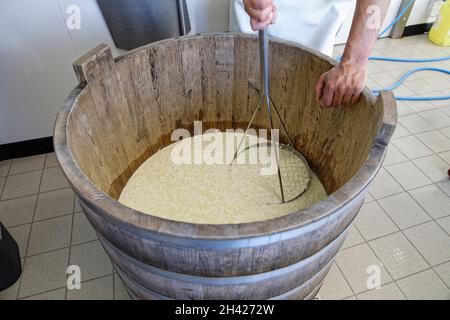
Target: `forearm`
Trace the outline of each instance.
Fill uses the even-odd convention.
[[[357,0],[357,4],[354,16],[351,30],[347,44],[340,62],[346,64],[355,64],[362,67],[366,67],[371,52],[380,32],[381,25],[386,15],[391,0]]]

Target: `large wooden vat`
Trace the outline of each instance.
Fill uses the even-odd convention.
[[[178,128],[192,129],[193,121],[202,120],[204,128],[244,128],[258,100],[259,72],[257,39],[251,36],[227,34],[213,34],[167,40],[140,48],[114,60],[108,47],[99,46],[74,64],[80,84],[71,94],[57,118],[54,141],[57,158],[80,200],[82,208],[98,233],[100,240],[124,282],[136,297],[144,299],[310,299],[316,294],[363,201],[369,186],[380,167],[396,122],[395,101],[391,93],[383,92],[376,101],[368,89],[356,105],[335,109],[321,109],[316,102],[313,89],[320,75],[331,68],[335,62],[321,54],[300,46],[278,41],[271,41],[272,94],[298,149],[308,157],[311,166],[319,176],[329,194],[327,199],[307,209],[268,221],[231,225],[199,225],[166,220],[135,211],[121,204],[116,200],[130,176],[145,160],[159,149],[169,144],[172,131]],[[266,115],[262,113],[255,121],[257,127],[267,127]]]

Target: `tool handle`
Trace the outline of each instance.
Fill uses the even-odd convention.
[[[270,96],[270,83],[269,79],[270,75],[269,68],[269,41],[268,28],[261,30],[260,29],[259,34],[260,53],[261,75],[261,93],[266,96]]]

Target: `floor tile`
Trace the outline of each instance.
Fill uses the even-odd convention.
[[[42,170],[44,166],[45,159],[45,155],[36,155],[36,156],[14,159],[11,166],[9,174],[10,175],[34,171]]]
[[[402,77],[406,72],[407,71],[403,68],[402,68],[386,72],[388,74],[395,79],[396,79],[396,81]]]
[[[416,166],[421,170],[434,182],[438,182],[449,179],[447,173],[449,166],[445,161],[435,154],[434,156],[417,159],[413,161]]]
[[[20,256],[20,257],[24,257],[26,253],[27,246],[30,233],[31,224],[28,224],[19,226],[16,227],[8,228],[8,231],[16,242],[19,248]]]
[[[373,289],[369,291],[362,293],[357,296],[358,300],[405,300],[405,297],[395,283],[390,283],[380,287],[379,289]]]
[[[380,268],[380,277],[381,285],[392,281],[391,277],[387,274],[385,269],[373,253],[367,244],[362,244],[357,246],[340,251],[336,257],[336,263],[352,289],[356,294],[371,289],[368,286],[371,276],[370,272],[370,268],[375,266]]]
[[[376,89],[381,88],[382,86],[374,80],[369,76],[368,76],[366,80],[366,84],[365,85],[369,88],[373,90]]]
[[[70,246],[70,238],[71,232],[72,216],[66,216],[38,222],[34,222],[32,226],[28,251],[28,255],[34,255],[63,248]]]
[[[382,70],[387,71],[393,71],[401,69],[403,69],[401,64],[394,62],[384,63],[386,62],[382,62],[378,63],[378,65]]]
[[[60,288],[62,289],[58,289],[47,292],[29,297],[24,299],[25,300],[65,300],[65,288]]]
[[[392,144],[396,146],[404,155],[410,159],[414,159],[426,156],[432,155],[433,153],[431,149],[430,149],[424,144],[414,136],[406,136],[408,137],[403,137],[392,141]]]
[[[344,277],[335,264],[333,264],[325,279],[323,284],[320,290],[318,295],[321,300],[341,300],[348,297],[353,296],[353,292],[351,290]]]
[[[442,153],[438,154],[439,156],[440,157],[446,162],[449,164],[449,169],[450,167],[450,151],[449,151]]]
[[[131,297],[126,288],[124,284],[116,272],[114,272],[114,294],[115,300],[131,300]]]
[[[448,216],[437,220],[436,221],[449,236],[450,234],[450,216]]]
[[[399,117],[415,113],[415,111],[411,108],[403,104],[398,104],[397,108],[397,112]]]
[[[401,193],[393,196],[378,200],[378,202],[399,228],[403,229],[411,227],[431,220],[431,218],[414,200],[409,194],[405,193]]]
[[[426,82],[422,79],[416,79],[414,80],[408,80],[405,84],[406,86],[417,94],[422,95],[438,90]],[[395,80],[398,81],[398,79]]]
[[[447,285],[448,286],[450,286],[450,262],[448,262],[443,264],[442,264],[433,268],[435,271],[440,277]]]
[[[450,139],[443,134],[439,131],[438,130],[434,130],[434,131],[427,132],[419,134],[416,135],[417,138],[426,145],[433,151],[436,153],[439,153],[444,152],[450,150]]]
[[[10,160],[3,160],[5,161],[0,161],[0,177],[8,176],[7,175],[9,171],[10,167],[12,161]]]
[[[38,199],[36,207],[36,211],[34,220],[36,221],[73,213],[74,207],[74,192],[69,188],[65,188],[67,189],[63,189],[44,193],[40,193]]]
[[[450,83],[449,85],[448,81],[442,81],[446,78],[441,75],[437,75],[439,76],[433,76],[426,79],[424,81],[433,87],[437,90],[442,90],[449,89],[450,87]]]
[[[441,190],[435,185],[432,185],[410,191],[411,195],[419,204],[423,208],[435,219],[450,215],[450,197],[448,196]]]
[[[388,148],[386,156],[383,165],[386,166],[398,163],[404,162],[408,160],[406,156],[401,153],[399,149],[392,144],[390,144]]]
[[[405,236],[400,232],[368,242],[370,246],[386,268],[390,275],[395,279],[399,279],[427,269],[429,266]]]
[[[113,300],[113,296],[114,292],[113,287],[113,276],[111,275],[105,277],[81,283],[81,290],[67,290],[67,299],[70,300]]]
[[[448,128],[444,128],[440,130],[443,134],[449,138],[450,138],[450,127],[446,127]]]
[[[66,271],[68,264],[69,249],[64,249],[55,251],[35,256],[29,257],[25,260],[25,262],[19,294],[21,298],[30,296],[49,291],[55,289],[65,287],[66,283]]]
[[[60,167],[53,167],[55,168],[50,168],[44,169],[42,179],[41,187],[40,191],[43,192],[55,190],[69,187],[70,186]]]
[[[5,300],[16,300],[18,296],[20,280],[20,278],[16,283],[7,289],[3,291],[0,292],[0,301]]]
[[[398,281],[397,284],[402,291],[407,297],[408,299],[415,300],[450,300],[450,290],[445,285],[439,278],[433,270],[428,270]]]
[[[413,56],[416,58],[421,58],[425,59],[426,58],[430,58],[430,56],[426,53],[416,46],[407,45],[401,46],[399,45],[397,49],[402,52],[400,56],[401,57],[405,57],[405,55],[409,56]],[[415,78],[418,78],[418,75],[421,75],[422,72],[427,72],[425,71],[421,71],[421,72],[414,74]],[[436,74],[432,74],[431,76],[435,75]]]
[[[367,67],[367,71],[369,74],[373,74],[381,72],[383,72],[383,70],[376,64],[370,61],[369,62],[369,63]]]
[[[387,63],[383,62],[378,62],[377,66],[382,70],[385,71],[389,71],[385,73],[387,73],[390,71],[401,70],[403,69],[401,65],[395,62],[391,62]]]
[[[450,196],[450,179],[448,180],[437,183],[437,186],[445,193],[449,196]]]
[[[359,232],[354,226],[353,224],[352,224],[349,229],[349,231],[343,244],[340,249],[344,249],[365,242],[365,241]]]
[[[72,245],[74,245],[95,240],[98,238],[95,231],[88,220],[84,213],[78,213],[74,215],[73,225],[72,240]]]
[[[437,108],[439,108],[449,116],[450,116],[450,112],[449,109],[447,109],[450,105],[450,101],[448,100],[434,100],[436,101],[431,101],[431,104]],[[448,90],[446,91],[441,91],[439,95],[445,96],[448,95]]]
[[[396,79],[392,76],[385,72],[380,72],[378,73],[373,73],[369,75],[370,78],[382,87],[385,87],[394,84],[399,79]]]
[[[435,76],[435,72],[429,71],[420,71],[422,72],[415,73],[414,76],[415,78],[420,79],[426,79]],[[397,75],[396,79],[400,79],[404,74],[397,74]]]
[[[354,224],[366,241],[370,240],[398,231],[398,229],[391,220],[386,214],[376,201],[371,203],[363,204],[359,213],[354,221]]]
[[[45,164],[45,168],[48,168],[55,167],[59,166],[59,164],[56,157],[56,155],[53,151],[53,153],[48,153],[46,156]]]
[[[79,202],[79,200],[76,196],[75,201],[75,207],[74,211],[75,213],[79,212],[82,212],[82,209]]]
[[[375,200],[371,194],[369,193],[368,192],[364,200],[364,203],[368,203],[373,201]]]
[[[37,196],[35,195],[30,196],[8,200],[0,201],[0,220],[6,227],[10,227],[28,223],[32,222],[34,213]]]
[[[410,97],[415,96],[418,94],[412,90],[405,85],[403,85],[393,90],[395,96],[398,97]]]
[[[0,177],[0,198],[3,190],[3,187],[6,181],[6,177]]]
[[[392,177],[384,168],[381,168],[369,189],[371,195],[376,199],[392,195],[404,191],[403,189]]]
[[[112,265],[109,258],[101,245],[98,241],[88,243],[84,244],[75,246],[72,247],[71,254],[70,265],[77,265],[81,268],[82,276],[82,281],[86,281],[103,276],[110,275],[113,271]]]
[[[438,129],[450,126],[450,117],[447,116],[447,114],[440,110],[435,110],[431,111],[420,113],[420,116],[423,118],[434,127]]]
[[[446,262],[450,260],[450,236],[445,233],[435,222],[429,222],[404,231],[405,234],[415,247],[422,255],[427,260],[430,265],[434,266]]]
[[[399,118],[399,122],[410,132],[414,134],[432,130],[435,129],[432,125],[423,118],[417,114],[413,114],[411,115],[404,116]]]
[[[408,101],[406,104],[408,107],[416,113],[420,113],[430,111],[436,110],[438,107],[435,106],[428,102],[416,101]],[[431,96],[431,94],[427,94],[427,96]],[[440,95],[440,93],[436,93],[439,95]]]
[[[32,171],[34,172],[25,173],[9,176],[6,180],[3,191],[2,196],[2,200],[21,197],[38,193],[41,176],[41,171]]]
[[[396,128],[392,137],[392,141],[393,140],[404,137],[409,136],[412,134],[405,128],[400,124],[397,124]]]
[[[400,183],[400,184],[405,190],[409,190],[421,187],[432,184],[432,181],[420,170],[411,162],[409,161],[402,163],[393,165],[386,167],[386,169],[396,181]]]

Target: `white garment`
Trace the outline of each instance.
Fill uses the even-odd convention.
[[[269,27],[269,34],[275,37],[299,43],[315,49],[331,56],[335,42],[337,33],[342,25],[345,18],[348,14],[354,0],[273,0],[278,10],[278,18],[276,24]],[[244,9],[243,0],[230,0],[230,27],[232,32],[253,33],[250,24],[249,16]]]

